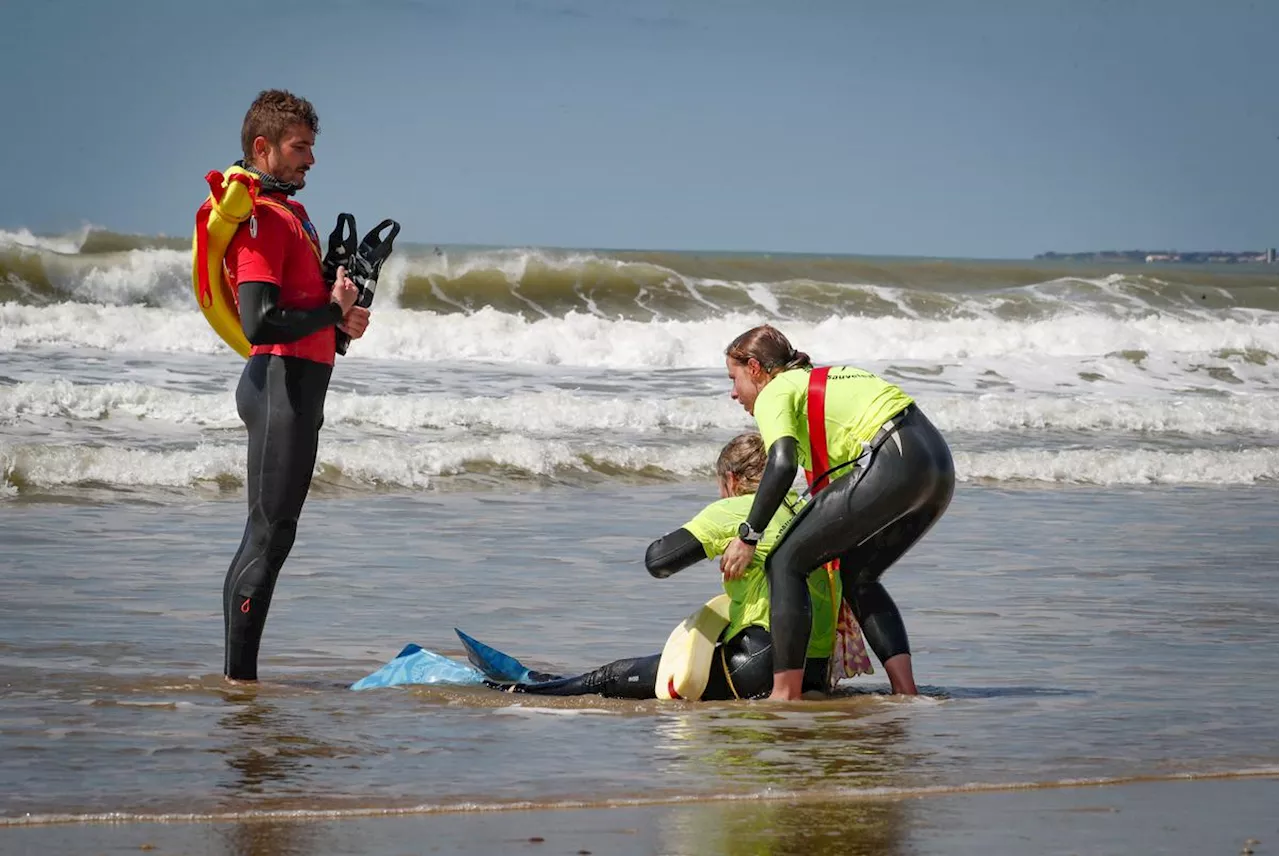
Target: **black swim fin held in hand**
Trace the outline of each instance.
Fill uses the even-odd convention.
[[[335,281],[338,267],[345,266],[359,293],[356,304],[367,309],[372,303],[381,267],[392,252],[393,243],[401,228],[397,221],[386,219],[369,231],[357,246],[355,218],[349,214],[343,213],[338,216],[337,224],[329,239],[329,250],[322,263],[324,277],[330,285]],[[351,338],[339,330],[337,334],[336,352],[345,355]],[[389,234],[383,235],[389,229]]]
[[[391,254],[394,241],[402,227],[393,219],[386,219],[365,235],[358,247],[353,265],[356,271],[355,276],[365,279],[367,283],[376,283],[382,265]],[[368,306],[372,299],[371,293],[368,299],[369,303],[360,304]],[[385,237],[381,233],[386,230],[391,230]]]
[[[340,213],[338,217],[337,224],[329,238],[329,249],[322,262],[323,276],[327,284],[332,285],[336,279],[338,266],[349,266],[357,250],[356,226],[354,216],[346,213]]]

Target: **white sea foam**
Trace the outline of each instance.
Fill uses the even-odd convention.
[[[752,422],[728,397],[723,365],[723,345],[758,319],[744,315],[704,321],[624,321],[581,313],[533,320],[491,309],[447,315],[387,307],[339,366],[344,381],[329,393],[317,475],[320,484],[422,490],[457,476],[551,479],[708,476],[720,439]],[[1277,429],[1277,314],[1242,310],[1210,316],[1147,314],[1122,320],[1078,310],[1031,322],[970,315],[947,319],[841,316],[783,327],[818,363],[852,361],[901,382],[954,442],[960,479],[972,481],[1113,484],[1245,484],[1276,481],[1275,448],[1259,448]],[[223,429],[241,430],[232,392],[240,363],[194,308],[66,302],[52,305],[0,304],[0,494],[12,496],[16,485],[180,488],[203,483],[240,484],[244,451]],[[1076,434],[1095,434],[1093,451],[1078,450]],[[127,301],[129,284],[121,279],[119,299]],[[346,392],[349,383],[375,394]]]
[[[491,438],[422,443],[382,440],[322,444],[316,469],[318,481],[340,486],[374,488],[429,489],[439,477],[457,475],[486,464],[527,476],[563,476],[571,472],[633,475],[710,476],[719,444],[696,442],[673,447],[562,441],[516,435],[503,435]],[[1031,482],[1107,485],[1168,484],[1250,484],[1277,481],[1277,454],[1274,448],[1169,452],[1140,449],[1050,450],[1027,448],[994,452],[956,453],[957,476],[962,481]],[[155,451],[101,447],[0,443],[0,483],[52,488],[79,485],[176,488],[217,481],[239,483],[243,477],[244,448],[236,444],[207,444],[183,450]]]
[[[244,465],[244,449],[230,445],[206,446],[180,451],[154,451],[107,447],[0,444],[0,475],[8,485],[18,481],[44,487],[93,484],[134,487],[183,487],[228,477],[241,478]]]
[[[43,307],[10,303],[0,303],[0,353],[29,347],[87,348],[116,353],[231,353],[195,306],[187,310],[143,307],[138,305],[114,306],[84,303],[61,303]]]
[[[196,308],[191,289],[191,255],[189,251],[162,249],[137,249],[100,257],[78,257],[51,263],[47,267],[52,283],[58,292],[84,302],[124,307],[145,303],[190,310]]]
[[[971,318],[922,320],[894,317],[833,316],[819,323],[788,322],[784,331],[818,362],[891,362],[897,360],[960,364],[983,360],[995,367],[1008,358],[1048,360],[1079,359],[1139,351],[1155,361],[1166,355],[1204,355],[1228,349],[1266,354],[1274,364],[1280,331],[1275,313],[1239,313],[1232,317],[1201,320],[1158,315],[1120,320],[1082,313],[1034,322]],[[469,360],[610,368],[715,368],[723,365],[723,348],[737,334],[760,319],[740,314],[716,320],[645,322],[607,319],[580,313],[532,321],[488,308],[466,315],[389,309],[377,313],[357,352],[364,357],[433,362]],[[97,348],[110,351],[192,352],[207,353],[225,349],[195,307],[179,309],[63,303],[45,307],[0,303],[0,351],[40,345]]]
[[[326,402],[327,426],[373,426],[402,432],[429,429],[466,431],[476,429],[547,436],[570,436],[593,432],[619,432],[636,435],[676,432],[697,433],[751,426],[751,419],[727,396],[622,397],[557,389],[496,396],[463,396],[436,394],[377,395],[331,392]],[[1280,414],[1275,395],[1245,394],[1229,396],[1111,398],[1106,396],[981,394],[953,395],[933,393],[920,397],[932,421],[942,430],[978,433],[1053,430],[1084,432],[1106,431],[1142,434],[1212,435],[1238,433],[1274,434]],[[223,427],[240,425],[233,396],[226,392],[198,393],[134,383],[78,384],[61,378],[0,386],[0,426],[43,418],[66,418],[85,421],[124,419],[188,425]]]
[[[34,418],[67,418],[84,421],[126,417],[170,423],[204,425],[232,424],[238,421],[234,400],[229,395],[192,393],[149,386],[132,381],[104,384],[77,384],[61,378],[49,381],[26,382],[0,387],[0,425],[11,424]]]
[[[1183,452],[1101,449],[1048,451],[1039,449],[1013,449],[997,452],[955,454],[957,476],[961,481],[1042,482],[1069,484],[1117,485],[1175,484],[1234,485],[1277,481],[1277,451],[1273,448],[1255,448],[1236,451],[1223,451],[1199,449]]]
[[[23,228],[14,231],[0,230],[0,249],[8,247],[17,247],[35,250],[42,250],[64,254],[78,253],[93,227],[85,224],[77,233],[53,236],[36,236],[29,229]]]
[[[1233,397],[1123,398],[1056,396],[988,395],[975,396],[940,396],[927,399],[930,418],[940,429],[980,433],[984,432],[1052,429],[1085,432],[1100,430],[1148,434],[1214,435],[1228,433],[1275,433],[1280,415],[1280,407],[1273,395],[1242,395]]]
[[[761,283],[749,283],[743,287],[748,296],[758,305],[762,307],[765,311],[775,316],[780,314],[780,306],[776,297],[769,288],[767,284]]]
[[[486,439],[413,442],[381,440],[322,444],[316,467],[317,478],[322,482],[351,486],[428,489],[439,476],[456,475],[480,465],[498,466],[528,476],[547,476],[568,471],[618,473],[688,475],[701,472],[710,473],[718,444],[692,443],[676,448],[593,443],[579,444],[514,435],[502,435]],[[45,487],[97,484],[137,487],[183,487],[205,482],[242,480],[245,454],[242,444],[205,444],[189,449],[157,451],[98,446],[65,446],[0,443],[0,477],[10,485],[18,482]]]

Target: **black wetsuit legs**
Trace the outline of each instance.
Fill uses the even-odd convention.
[[[310,486],[318,448],[318,434],[323,421],[323,409],[332,367],[305,359],[256,354],[247,361],[236,392],[237,410],[248,431],[247,503],[248,515],[242,541],[224,580],[223,604],[225,637],[224,674],[233,679],[256,680],[259,647],[277,577],[293,545],[298,519]]]
[[[802,667],[812,618],[806,576],[832,559],[839,558],[845,597],[859,621],[868,644],[882,662],[910,649],[900,612],[879,581],[881,575],[927,532],[946,510],[954,490],[954,462],[945,440],[919,409],[913,406],[863,467],[834,480],[797,514],[765,563],[770,582],[775,668],[780,671]]]
[[[898,608],[879,580],[879,576],[927,531],[945,509],[931,507],[899,519],[865,543],[840,557],[841,578],[845,597],[861,627],[865,641],[882,663],[899,654],[910,654],[910,647],[905,626]]]
[[[651,699],[656,697],[655,690],[660,653],[647,656],[617,660],[581,675],[553,678],[510,687],[515,691],[532,694],[561,696],[600,695],[613,698],[640,699]]]
[[[751,625],[728,641],[717,645],[713,657],[707,686],[701,697],[702,701],[760,698],[770,694],[773,684],[772,652],[769,631]],[[640,699],[656,699],[657,672],[661,654],[615,661],[585,674],[514,686],[516,692],[544,695],[570,696],[596,694],[611,698]],[[804,684],[806,690],[825,688],[827,659],[812,659],[807,662]]]

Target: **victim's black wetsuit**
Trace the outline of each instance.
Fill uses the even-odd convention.
[[[330,365],[298,357],[260,354],[248,358],[236,392],[237,410],[248,431],[247,499],[248,517],[242,540],[224,580],[225,674],[233,679],[256,680],[260,641],[278,574],[293,545],[298,519],[311,482],[327,390],[332,370]],[[290,343],[342,320],[341,307],[333,303],[309,310],[279,308],[279,287],[268,283],[247,281],[239,286],[240,319],[247,339],[252,345]]]
[[[699,700],[706,701],[761,698],[769,695],[773,688],[773,669],[772,646],[769,631],[757,626],[748,626],[728,641],[717,643],[712,660],[708,683]],[[617,660],[581,675],[566,677],[534,674],[536,681],[509,687],[512,691],[533,694],[567,696],[596,694],[611,698],[656,699],[657,672],[661,653],[641,657]],[[825,690],[828,659],[809,658],[806,664],[803,690]]]
[[[882,662],[896,655],[910,653],[908,637],[898,608],[879,581],[882,574],[930,529],[948,507],[954,490],[955,475],[951,453],[943,437],[914,403],[909,405],[891,419],[867,445],[866,456],[844,470],[799,511],[765,561],[770,585],[771,630],[775,649],[775,667],[780,671],[803,667],[812,617],[806,578],[810,571],[839,558],[844,595],[860,625],[867,644]],[[755,528],[769,520],[798,472],[796,438],[783,436],[771,445],[766,469],[747,521]]]
[[[717,643],[712,659],[708,683],[699,700],[707,701],[761,698],[769,695],[773,688],[773,650],[769,631],[757,626],[748,626],[729,640]],[[509,687],[513,692],[565,696],[595,694],[613,698],[656,699],[657,672],[661,653],[641,657],[618,660],[578,676],[562,677],[535,674],[533,682]],[[693,534],[682,527],[652,543],[646,554],[646,566],[653,577],[664,578],[707,558],[705,548]],[[826,686],[828,658],[809,658],[805,663],[804,690],[824,690]]]

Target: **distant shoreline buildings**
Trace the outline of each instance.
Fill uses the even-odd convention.
[[[1163,250],[1159,251],[1141,250],[1131,250],[1119,251],[1113,250],[1072,253],[1045,252],[1034,256],[1034,260],[1149,263],[1228,264],[1256,263],[1277,264],[1277,248],[1269,248],[1262,252],[1254,251],[1241,252],[1225,251],[1184,252]]]

